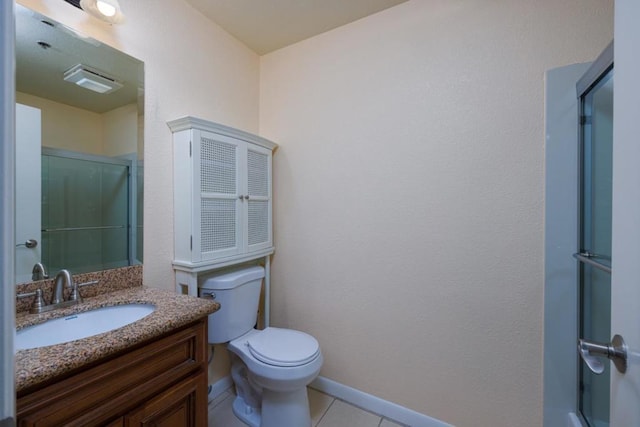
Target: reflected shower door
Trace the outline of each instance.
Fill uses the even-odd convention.
[[[613,132],[613,68],[604,73],[581,97],[581,154],[580,253],[592,260],[594,264],[580,263],[580,336],[586,340],[607,343],[611,338],[611,272],[612,200],[612,154]],[[604,372],[599,375],[593,373],[585,364],[580,362],[579,407],[582,415],[587,424],[592,427],[609,426],[610,384],[611,365],[606,362]]]
[[[55,155],[42,154],[42,261],[53,272],[65,268],[74,273],[95,271],[126,266],[130,263],[129,244],[129,185],[130,167],[125,162],[107,158],[100,162],[93,156],[91,160]]]

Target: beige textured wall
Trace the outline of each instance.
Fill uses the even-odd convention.
[[[17,102],[38,108],[42,111],[42,124],[43,146],[97,155],[116,156],[138,152],[138,113],[136,104],[127,105],[101,114],[63,104],[29,94],[17,92],[16,97]]]
[[[274,159],[275,240],[276,252],[273,263],[272,324],[313,333],[320,343],[326,360],[321,375],[459,426],[538,426],[542,425],[543,153],[543,72],[549,68],[594,59],[613,37],[613,2],[606,0],[483,1],[414,0],[260,58],[260,134],[281,144]]]
[[[98,155],[103,155],[104,129],[103,115],[56,102],[29,94],[16,92],[16,102],[37,108],[41,110],[42,124],[42,145],[46,147],[68,150]]]
[[[138,111],[137,104],[131,104],[111,110],[102,115],[104,125],[104,149],[106,155],[113,156],[119,156],[133,153],[138,154]]]
[[[119,0],[126,20],[121,24],[110,26],[59,0],[17,0],[22,4],[145,62],[145,104],[144,127],[145,190],[144,203],[144,284],[160,288],[173,289],[174,280],[171,262],[173,258],[172,173],[171,133],[165,122],[187,115],[199,116],[253,133],[258,132],[258,111],[259,57],[193,8],[183,0],[160,1],[152,0]]]

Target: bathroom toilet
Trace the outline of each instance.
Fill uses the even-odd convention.
[[[241,421],[252,427],[310,427],[311,421],[306,386],[319,374],[323,360],[317,339],[301,331],[270,327],[260,330],[255,329],[264,268],[256,266],[219,275],[210,275],[199,278],[199,292],[201,296],[212,293],[221,306],[220,310],[210,315],[208,322],[208,340],[210,344],[228,343],[227,349],[233,354],[231,372],[237,395],[233,404],[233,412]]]

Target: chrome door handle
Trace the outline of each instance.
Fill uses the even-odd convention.
[[[597,374],[603,373],[605,366],[601,359],[605,357],[610,359],[614,364],[620,373],[625,373],[627,368],[627,347],[623,339],[620,335],[615,335],[610,344],[602,344],[580,339],[578,343],[578,350],[580,355],[591,371]]]
[[[33,248],[37,247],[38,243],[38,241],[34,239],[29,239],[24,243],[22,243],[16,244],[16,247],[24,246],[28,248]]]

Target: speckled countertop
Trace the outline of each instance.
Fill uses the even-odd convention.
[[[66,373],[119,352],[131,346],[153,339],[205,316],[218,310],[220,306],[217,302],[178,294],[160,289],[141,287],[133,288],[112,292],[85,299],[81,304],[71,307],[40,314],[19,313],[16,319],[17,329],[43,322],[49,319],[67,316],[71,314],[106,306],[134,303],[149,303],[156,306],[156,310],[149,315],[131,324],[115,330],[83,339],[50,346],[18,351],[15,356],[16,390],[20,392],[41,382],[60,376]]]

